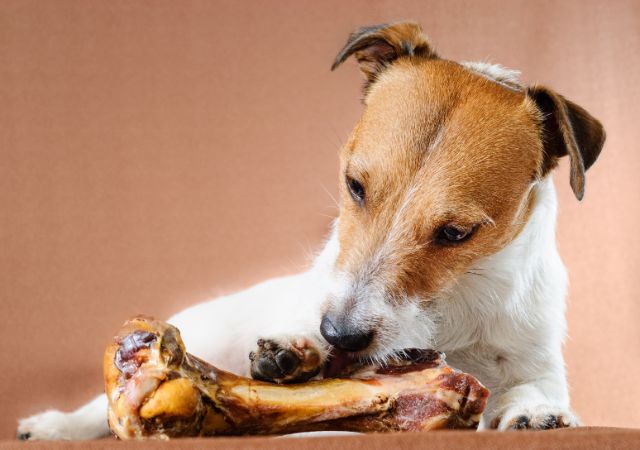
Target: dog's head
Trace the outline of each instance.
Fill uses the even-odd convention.
[[[340,217],[338,226],[339,252],[334,269],[334,285],[326,304],[321,330],[327,341],[345,350],[373,353],[388,340],[407,333],[402,327],[416,328],[417,311],[455,281],[478,259],[498,252],[518,235],[529,216],[535,196],[532,186],[547,175],[561,157],[569,156],[571,168],[570,183],[578,200],[584,195],[585,171],[594,163],[603,145],[604,133],[601,124],[583,109],[546,87],[523,87],[507,72],[496,71],[496,66],[465,65],[439,58],[417,24],[401,23],[359,29],[353,33],[335,61],[334,68],[354,54],[366,79],[364,90],[364,112],[341,153],[340,183],[341,189]]]

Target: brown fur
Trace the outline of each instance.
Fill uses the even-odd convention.
[[[425,58],[437,58],[435,51],[424,35],[420,26],[412,22],[405,22],[392,25],[385,24],[367,27],[362,27],[352,32],[346,44],[336,57],[331,69],[335,69],[350,56],[354,55],[358,62],[361,70],[366,77],[365,90],[376,80],[378,74],[389,64],[401,56],[419,56]]]
[[[535,100],[543,115],[541,124],[543,139],[545,143],[545,156],[543,166],[543,175],[556,166],[558,158],[569,155],[570,161],[570,183],[576,197],[580,200],[584,197],[585,183],[585,172],[596,160],[603,146],[606,136],[601,123],[590,115],[586,110],[546,87],[536,86],[529,89],[529,95]]]
[[[341,157],[342,176],[347,175],[359,180],[366,188],[366,203],[361,207],[350,198],[344,180],[340,180],[343,187],[340,233],[341,251],[337,266],[351,273],[369,265],[381,247],[389,249],[375,270],[386,273],[387,286],[394,286],[400,292],[428,297],[439,290],[446,281],[453,279],[477,257],[494,253],[512,239],[520,228],[523,198],[537,175],[542,158],[535,111],[522,93],[516,93],[467,70],[453,62],[418,58],[405,58],[381,74],[366,99],[366,109]],[[434,243],[434,232],[447,223],[465,227],[479,226],[470,241],[454,246],[444,246]],[[399,219],[393,219],[409,191],[415,190],[411,204]],[[399,237],[389,244],[383,244],[394,229]]]
[[[533,205],[532,184],[552,167],[562,151],[548,146],[550,138],[563,143],[572,160],[572,185],[584,186],[584,171],[597,156],[603,137],[593,130],[599,123],[580,108],[549,90],[533,91],[533,100],[525,90],[514,90],[453,62],[439,59],[415,24],[398,24],[356,31],[336,60],[335,66],[354,52],[370,85],[366,93],[364,113],[341,155],[340,184],[342,188],[339,230],[340,252],[336,267],[366,281],[373,275],[382,280],[388,296],[416,295],[422,298],[430,298],[470,267],[475,259],[497,252],[516,237],[526,222]],[[468,241],[453,245],[441,245],[434,240],[438,230],[447,223],[476,231]],[[558,139],[540,110],[537,92],[543,92],[552,103]],[[353,202],[344,177],[357,179],[367,191],[364,203]],[[576,135],[576,130],[585,132],[584,139]],[[409,195],[409,206],[403,207]]]

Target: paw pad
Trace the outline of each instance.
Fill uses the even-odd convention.
[[[314,376],[319,372],[321,365],[318,353],[308,348],[299,348],[292,346],[286,347],[272,340],[259,339],[257,342],[257,349],[249,354],[249,358],[251,362],[251,374],[254,379],[271,382],[284,383],[305,381]]]

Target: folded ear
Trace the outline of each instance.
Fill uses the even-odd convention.
[[[605,139],[605,132],[601,123],[581,107],[548,88],[540,86],[535,86],[528,89],[528,94],[536,103],[543,115],[543,138],[545,154],[542,171],[543,176],[557,165],[557,159],[568,154],[570,161],[570,184],[577,199],[581,200],[584,194],[585,186],[585,173],[597,159],[602,149]]]
[[[332,66],[331,70],[335,69],[351,55],[355,56],[366,79],[365,88],[376,80],[377,75],[396,59],[405,56],[418,56],[428,58],[438,58],[419,25],[411,21],[391,24],[385,24],[360,28],[351,33],[347,42],[344,47],[338,54]]]

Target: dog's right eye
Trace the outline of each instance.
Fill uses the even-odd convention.
[[[346,176],[346,183],[351,196],[357,203],[361,205],[364,203],[365,195],[365,190],[363,186],[360,182],[353,178]]]

